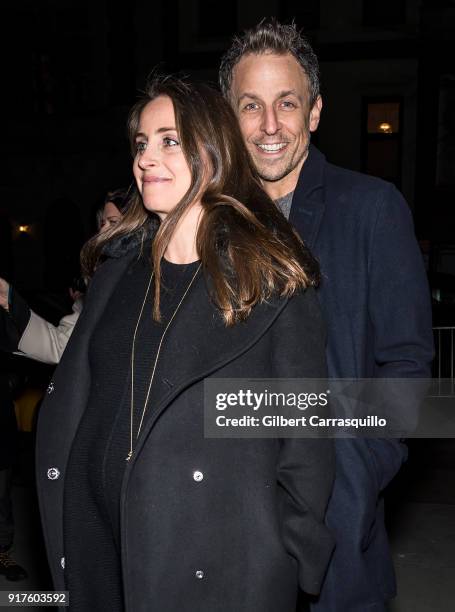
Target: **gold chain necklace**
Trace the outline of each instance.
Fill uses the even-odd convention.
[[[125,461],[129,461],[133,453],[133,430],[134,408],[134,368],[135,346],[137,333],[147,299],[149,294],[154,273],[152,270],[138,319],[136,323],[133,339],[131,355],[131,386],[130,409],[130,449]],[[202,263],[200,263],[189,283],[182,297],[176,307],[164,330],[159,343],[152,370],[148,386],[136,439],[138,439],[142,426],[143,420],[145,415],[153,381],[158,360],[164,338],[172,322],[191,287],[201,267]]]

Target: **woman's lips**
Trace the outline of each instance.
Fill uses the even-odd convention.
[[[164,177],[151,176],[147,177],[144,177],[143,179],[143,183],[162,183],[170,181],[171,179]]]

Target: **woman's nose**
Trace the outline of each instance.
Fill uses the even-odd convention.
[[[159,165],[159,155],[157,151],[153,149],[149,144],[141,153],[138,160],[138,165],[143,169],[153,167]]]

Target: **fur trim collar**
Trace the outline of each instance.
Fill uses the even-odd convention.
[[[102,253],[103,258],[119,258],[133,250],[140,250],[141,246],[144,242],[152,240],[157,231],[160,223],[156,220],[152,219],[137,230],[128,234],[117,236],[115,236],[104,245]]]

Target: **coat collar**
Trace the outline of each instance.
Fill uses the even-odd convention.
[[[152,240],[159,227],[159,221],[154,215],[150,215],[149,219],[140,227],[136,230],[130,233],[113,237],[103,246],[102,253],[103,258],[112,258],[117,259],[128,253],[134,253],[139,251],[144,243]]]
[[[309,248],[313,248],[316,241],[325,208],[324,176],[326,161],[325,157],[314,145],[310,145],[308,155],[301,170],[293,198],[289,221],[294,226]]]

